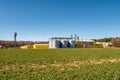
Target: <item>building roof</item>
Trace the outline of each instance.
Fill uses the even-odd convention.
[[[32,44],[35,45],[49,45],[47,44]]]
[[[53,37],[50,39],[74,39],[76,38],[68,37]]]
[[[92,40],[78,40],[81,42],[95,42]]]

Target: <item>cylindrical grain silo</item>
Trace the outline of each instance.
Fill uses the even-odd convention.
[[[59,40],[55,40],[54,43],[54,48],[60,48],[60,41]]]
[[[53,42],[53,39],[50,38],[49,41],[49,48],[53,48],[53,44],[52,46]]]
[[[69,41],[65,40],[63,40],[61,41],[62,45],[62,48],[68,48]]]
[[[49,40],[49,48],[60,48],[60,41],[56,39],[52,38]]]
[[[64,48],[64,40],[61,40],[61,48]]]
[[[56,38],[50,38],[49,41],[49,48],[75,48],[75,40],[71,38],[60,38],[54,37]]]
[[[70,44],[70,48],[75,48],[75,41],[74,40],[70,40],[69,42]]]
[[[51,39],[49,39],[49,48],[51,48]]]
[[[65,48],[68,48],[69,46],[69,41],[67,40],[68,41],[64,41]]]

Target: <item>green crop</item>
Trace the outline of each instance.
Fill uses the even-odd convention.
[[[24,49],[1,49],[0,52],[0,80],[120,80],[120,49],[114,49],[110,48],[106,49],[100,48],[102,49],[97,48],[85,49],[80,48],[76,49]]]

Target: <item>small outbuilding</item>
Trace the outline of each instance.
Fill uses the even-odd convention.
[[[45,49],[49,48],[49,45],[47,44],[33,44],[33,49]]]
[[[1,50],[3,48],[1,44],[0,47]]]
[[[96,43],[92,40],[79,40],[79,41],[81,44],[83,48],[85,48],[94,47],[94,43]]]
[[[108,48],[113,44],[110,42],[96,42],[96,44],[100,44],[103,45],[103,48]]]
[[[30,45],[24,45],[19,48],[23,49],[31,49],[33,47]]]

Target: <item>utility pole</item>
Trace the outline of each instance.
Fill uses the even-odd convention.
[[[15,31],[13,37],[14,35],[14,47],[17,47],[16,41],[17,33]]]

